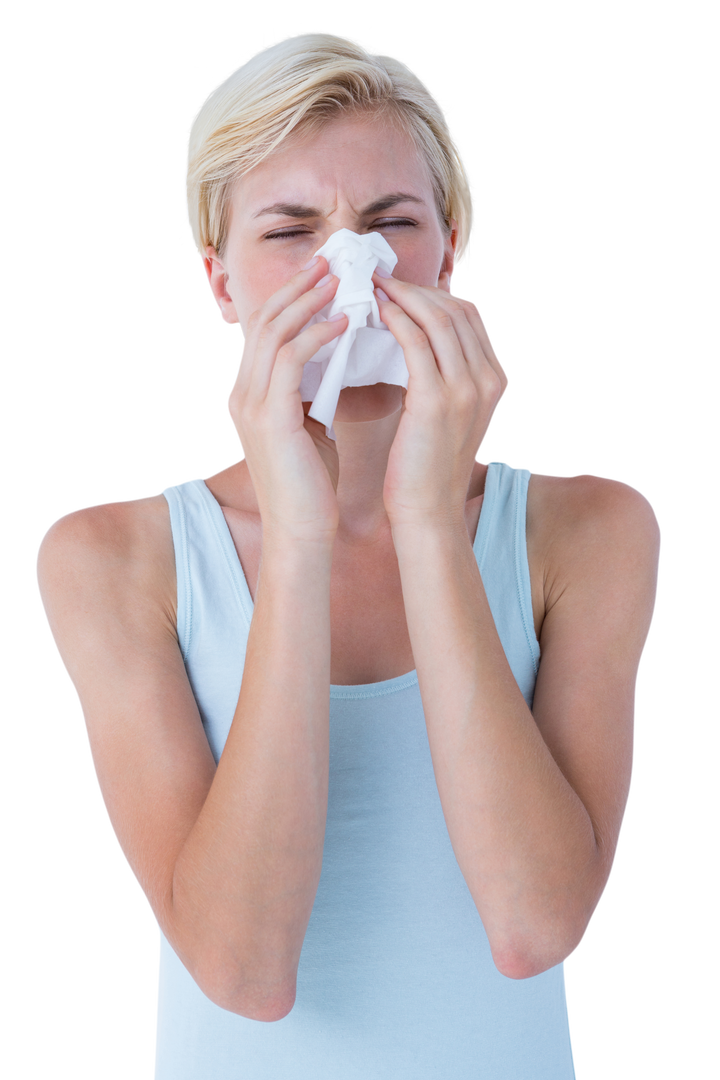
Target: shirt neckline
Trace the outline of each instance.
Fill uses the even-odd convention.
[[[252,619],[255,605],[239,555],[236,550],[229,527],[219,503],[205,482],[205,476],[196,477],[213,509],[213,515],[220,531],[221,541],[229,557],[236,577],[242,584],[243,602],[249,613],[249,619]],[[330,683],[330,699],[368,698],[375,697],[383,693],[391,693],[415,685],[418,680],[418,667],[413,667],[412,671],[389,679],[383,679],[377,683],[362,683],[346,686],[344,684]],[[473,549],[476,559],[480,549],[481,527],[491,511],[487,511],[490,477],[495,460],[491,458],[488,463],[483,503],[481,503]]]

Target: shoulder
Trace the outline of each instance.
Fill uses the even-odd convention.
[[[40,550],[40,565],[48,569],[56,567],[58,563],[70,568],[82,569],[87,565],[97,569],[104,564],[111,565],[119,563],[132,567],[138,572],[150,568],[154,562],[172,553],[172,540],[167,503],[163,495],[159,495],[145,499],[100,505],[82,509],[69,514],[55,522],[44,537]]]
[[[613,521],[624,517],[657,528],[653,512],[647,499],[637,490],[622,482],[589,475],[570,477],[554,477],[531,473],[528,491],[528,512],[534,511],[539,521],[544,514],[568,523],[577,523],[589,519]]]
[[[623,577],[656,581],[662,548],[662,527],[653,503],[641,489],[614,477],[589,472],[572,474],[533,472],[529,481],[526,525],[535,632],[542,644],[546,614],[555,608],[559,598],[594,583],[597,594],[609,597],[610,581],[622,582]]]
[[[527,517],[528,554],[533,582],[534,606],[542,612],[541,622],[562,596],[574,591],[593,592],[593,584],[610,601],[620,591],[642,592],[649,597],[654,595],[660,535],[657,522],[651,506],[641,493],[624,483],[593,476],[580,476],[568,478],[532,475],[528,490]]]
[[[634,547],[639,545],[656,551],[659,541],[659,529],[651,506],[642,494],[624,483],[593,476],[555,477],[532,474],[528,490],[528,535],[549,554],[553,552],[567,554],[568,546],[580,554],[586,545],[593,547],[611,542]]]
[[[56,637],[80,621],[92,622],[99,612],[127,624],[146,621],[150,614],[168,626],[174,625],[176,600],[174,553],[168,506],[163,495],[139,500],[95,506],[74,512],[56,521],[44,538],[38,555],[38,576],[41,593]]]

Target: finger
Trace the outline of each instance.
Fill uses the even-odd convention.
[[[439,290],[426,289],[405,283],[396,283],[391,299],[399,309],[417,325],[426,336],[438,370],[445,382],[458,388],[480,379],[486,361],[479,343],[470,326],[461,303]],[[395,317],[388,311],[389,319]],[[397,322],[399,332],[402,324]],[[383,280],[383,287],[389,282]],[[385,307],[382,316],[385,321]]]
[[[485,402],[492,403],[493,412],[484,435],[484,443],[511,384],[511,380],[491,337],[487,322],[476,301],[469,297],[448,294],[448,299],[462,307],[468,321],[472,327],[485,356],[485,364],[476,384]]]
[[[461,301],[465,310],[467,318],[481,345],[484,353],[489,363],[500,379],[503,391],[507,385],[507,377],[494,352],[481,317],[475,305],[466,301]]]
[[[328,274],[329,267],[326,259],[321,256],[316,256],[307,267],[297,273],[266,301],[259,310],[259,314],[263,323],[270,323],[295,300]]]
[[[511,378],[507,373],[507,369],[500,358],[500,354],[495,346],[487,321],[476,300],[474,300],[467,296],[460,296],[456,293],[444,294],[450,303],[455,303],[462,308],[475,333],[489,365],[495,375],[500,379],[501,387],[501,400],[510,388]]]
[[[463,380],[467,367],[478,389],[488,390],[488,377],[491,387],[499,377],[502,391],[508,382],[493,352],[477,309],[470,303],[455,298],[443,290],[420,287],[391,279],[382,279],[383,287],[393,282],[391,286],[392,297],[425,331],[439,363],[440,369],[446,381]],[[460,354],[448,344],[448,335],[443,332],[448,328],[448,318],[460,344],[464,364],[460,362]]]
[[[239,384],[245,392],[262,396],[267,392],[272,370],[278,350],[287,342],[298,335],[312,318],[333,299],[339,283],[338,277],[324,275],[316,284],[300,294],[285,308],[279,311],[275,318],[269,322],[264,322],[264,307],[248,341],[247,353],[250,363],[241,365]]]
[[[333,339],[339,337],[348,327],[348,315],[342,314],[340,319],[332,321],[325,320],[321,323],[315,323],[274,351],[270,349],[270,360],[260,364],[252,385],[248,392],[248,400],[264,400],[270,393],[282,396],[288,394],[292,396],[299,394],[302,377],[302,368],[310,361],[317,351]]]
[[[348,324],[348,317],[343,313],[331,319],[312,325],[281,346],[277,353],[270,375],[266,392],[267,396],[280,397],[299,393],[303,367],[317,352],[321,347],[339,336],[344,332]]]
[[[283,344],[296,336],[304,328],[308,321],[333,299],[339,284],[339,278],[327,273],[315,285],[300,295],[290,304],[278,313],[274,319],[267,325],[268,335]]]

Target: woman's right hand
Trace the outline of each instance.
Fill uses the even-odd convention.
[[[302,327],[334,297],[339,279],[328,274],[327,260],[320,257],[270,297],[249,319],[240,370],[228,404],[243,447],[262,519],[264,535],[275,532],[298,540],[333,541],[339,518],[336,494],[339,466],[335,442],[325,435],[325,426],[306,415],[299,391],[303,368],[320,347],[339,336],[347,327],[347,316]]]

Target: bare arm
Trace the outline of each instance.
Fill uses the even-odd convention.
[[[225,1008],[262,1021],[280,1019],[293,1005],[298,961],[320,874],[327,802],[330,653],[330,571],[338,508],[330,472],[338,457],[318,424],[305,418],[298,390],[303,363],[344,327],[343,321],[301,328],[334,294],[337,278],[314,290],[326,267],[323,261],[296,276],[254,315],[231,405],[251,470],[263,521],[263,557],[238,704],[223,755],[215,767],[178,646],[175,624],[174,561],[168,511],[164,498],[81,511],[53,526],[42,547],[39,568],[41,588],[53,631],[83,705],[100,783],[116,833],[168,939],[206,995]]]
[[[216,770],[187,677],[176,638],[167,568],[173,566],[168,513],[163,500],[86,510],[61,521],[50,531],[41,550],[39,572],[44,601],[56,640],[82,701],[101,788],[118,838],[166,936],[203,990],[219,1005],[258,1019],[275,1020],[292,1008],[297,964],[320,873],[327,797],[330,552],[321,547],[265,552],[248,644],[241,694],[225,749]]]
[[[531,519],[539,533],[546,608],[541,635],[542,657],[532,714],[515,682],[498,637],[464,523],[463,508],[474,458],[506,381],[475,307],[450,296],[446,288],[429,289],[375,276],[390,300],[381,300],[381,316],[403,346],[410,376],[403,414],[390,454],[383,492],[400,569],[409,634],[417,667],[438,787],[454,851],[487,930],[496,965],[508,977],[529,977],[561,961],[579,942],[609,873],[629,783],[634,681],[654,601],[658,538],[656,522],[645,500],[627,487],[592,478],[552,481],[542,477],[539,498],[531,498]]]
[[[218,986],[213,997],[226,1007],[249,1013],[256,1019],[277,1019],[288,1012],[294,1003],[297,966],[320,875],[327,804],[330,655],[329,589],[332,549],[324,546],[270,550],[265,546],[238,707],[216,774],[196,822],[176,860],[172,880],[172,917],[185,936],[176,936],[178,951],[188,949],[187,961],[194,962],[200,985]]]
[[[578,943],[604,887],[612,863],[629,784],[632,747],[633,692],[638,662],[653,608],[658,533],[651,510],[640,496],[624,486],[588,478],[556,482],[550,493],[539,478],[549,513],[557,515],[545,566],[548,607],[541,633],[542,660],[531,714],[512,675],[496,631],[466,530],[394,529],[409,628],[424,706],[438,787],[454,850],[488,934],[497,967],[509,977],[527,977],[562,961]]]

